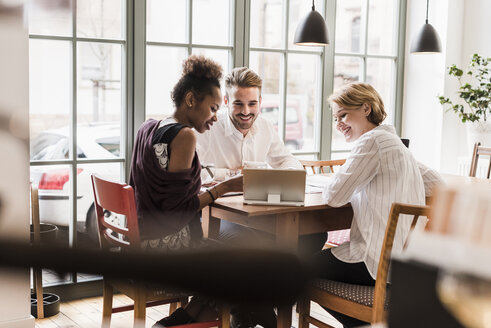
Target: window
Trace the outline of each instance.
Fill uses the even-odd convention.
[[[334,90],[345,84],[358,81],[369,83],[375,87],[383,99],[388,116],[384,123],[397,125],[396,116],[396,109],[399,101],[396,97],[398,88],[398,82],[400,74],[401,53],[398,38],[399,30],[404,28],[400,22],[401,1],[385,0],[337,0],[336,4],[334,53]],[[336,130],[333,121],[332,132],[332,152],[346,155],[346,151],[350,149],[351,145],[346,143],[341,133]]]
[[[201,54],[213,59],[222,65],[226,75],[232,67],[233,38],[232,33],[234,5],[235,1],[227,0],[147,0],[146,13],[146,78],[145,117],[160,119],[171,115],[175,111],[170,95],[173,87],[179,79],[182,68],[182,61],[192,54]]]
[[[250,33],[249,66],[257,72],[263,79],[262,100],[262,112],[268,112],[268,116],[278,127],[278,131],[287,146],[296,153],[319,153],[319,131],[321,100],[322,95],[321,88],[323,77],[323,63],[324,47],[304,47],[293,45],[293,39],[296,27],[300,21],[310,8],[304,1],[298,0],[283,1],[279,0],[253,0],[250,6]],[[322,13],[324,6],[323,1],[318,1],[316,8]],[[276,109],[273,114],[271,107]]]
[[[39,189],[40,222],[55,223],[61,230],[60,239],[74,247],[82,245],[97,245],[96,225],[93,204],[93,195],[90,176],[94,172],[116,180],[122,180],[126,158],[124,144],[127,107],[125,97],[131,90],[126,89],[127,40],[126,35],[126,0],[74,0],[61,2],[43,1],[29,1],[30,115],[31,160],[31,180]],[[71,281],[76,282],[79,277],[71,276]]]

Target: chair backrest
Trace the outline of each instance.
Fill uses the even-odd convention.
[[[491,167],[491,147],[482,146],[480,142],[477,142],[474,146],[474,147],[471,164],[470,169],[469,176],[474,177],[476,177],[477,170],[479,158],[479,156],[489,156],[489,161],[486,178],[490,179]]]
[[[100,244],[102,248],[120,247],[123,249],[140,250],[140,237],[134,192],[133,188],[126,184],[109,181],[95,175],[91,175],[94,194],[94,202],[98,226]],[[125,216],[126,220],[126,224],[119,222],[110,222],[104,219],[107,211]]]
[[[327,173],[329,172],[324,172],[324,167],[329,167],[331,173],[334,173],[334,166],[339,166],[343,165],[346,161],[346,159],[339,159],[337,160],[300,160],[300,163],[303,165],[304,169],[311,168],[313,174],[316,174],[315,168],[319,168],[321,173]]]
[[[426,216],[429,210],[428,206],[413,205],[398,203],[393,203],[390,211],[388,223],[386,229],[379,262],[375,286],[373,307],[372,314],[372,323],[381,322],[385,320],[384,316],[385,316],[384,308],[387,288],[387,279],[390,262],[393,243],[400,214],[413,215],[411,230],[412,231],[416,225],[417,221],[420,216]]]

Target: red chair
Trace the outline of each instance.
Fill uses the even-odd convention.
[[[136,251],[141,250],[140,236],[133,188],[126,184],[108,181],[97,176],[91,175],[94,194],[94,201],[98,225],[100,245],[105,249],[116,249]],[[183,306],[187,303],[188,297],[182,294],[170,293],[160,289],[129,280],[119,280],[111,279],[104,277],[102,327],[109,327],[112,313],[134,310],[134,325],[145,327],[146,307],[171,303],[170,314],[177,308],[177,301]],[[185,325],[187,327],[199,328],[212,327],[229,327],[229,311],[224,308],[221,314],[222,320]],[[133,299],[135,305],[112,307],[113,293],[115,289]],[[104,211],[108,211],[125,216],[125,222],[110,222],[105,219]]]

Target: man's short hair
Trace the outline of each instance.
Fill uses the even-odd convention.
[[[246,67],[239,67],[233,69],[225,78],[226,95],[228,98],[228,90],[234,87],[239,87],[243,88],[256,87],[260,90],[258,91],[261,92],[262,84],[262,80],[257,73],[250,69]]]

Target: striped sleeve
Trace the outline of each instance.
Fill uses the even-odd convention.
[[[436,186],[444,183],[443,179],[440,175],[439,173],[432,169],[419,162],[418,163],[418,167],[424,182],[425,193],[426,197],[431,196],[434,188]]]
[[[325,188],[323,194],[324,202],[333,207],[338,207],[350,202],[352,195],[358,190],[362,189],[368,185],[377,172],[380,162],[378,146],[374,138],[362,138],[357,143],[351,152],[345,163],[333,177],[330,182]]]

